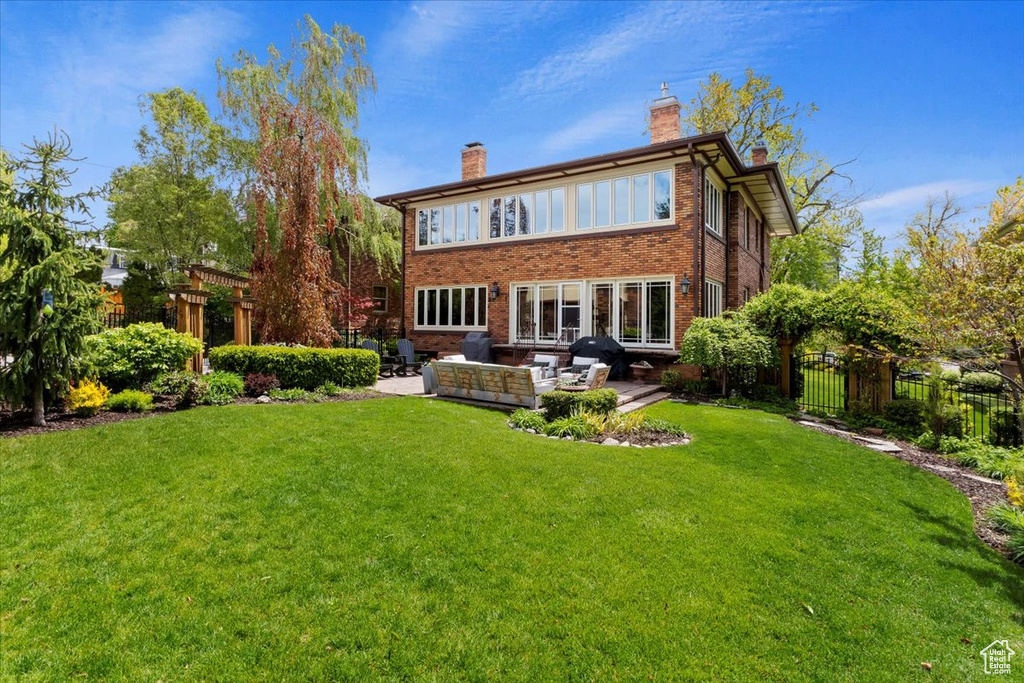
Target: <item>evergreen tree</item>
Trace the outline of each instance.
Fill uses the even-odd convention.
[[[0,178],[0,232],[6,239],[6,246],[0,254],[0,270],[8,273],[0,292],[0,396],[14,407],[31,406],[33,425],[45,425],[45,397],[62,394],[72,377],[74,365],[83,351],[85,337],[101,330],[101,308],[104,298],[99,286],[85,274],[100,264],[96,255],[78,243],[77,221],[71,215],[89,215],[85,201],[96,193],[66,194],[72,172],[63,167],[72,158],[70,141],[64,134],[55,134],[27,146],[24,158],[9,160],[5,157]]]

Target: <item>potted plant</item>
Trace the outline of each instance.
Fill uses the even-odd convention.
[[[632,377],[636,381],[643,383],[648,383],[657,379],[656,374],[656,369],[647,361],[641,360],[630,365]]]

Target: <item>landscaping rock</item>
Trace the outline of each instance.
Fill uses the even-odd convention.
[[[882,436],[885,434],[885,430],[881,428],[873,427],[868,427],[863,430],[866,434],[874,436]]]
[[[573,437],[569,436],[564,436],[566,437],[562,437],[562,440],[566,440],[571,441],[573,440]]]
[[[536,430],[535,430],[531,428],[527,428],[525,431],[530,434],[535,434],[537,433]]]
[[[608,437],[602,441],[601,445],[616,446],[621,445],[619,441],[611,437]]]
[[[262,404],[271,403],[272,399],[267,395],[262,395],[256,399],[256,402]]]
[[[629,447],[631,444],[627,441],[623,441],[625,442],[621,442],[619,445],[623,447]]]

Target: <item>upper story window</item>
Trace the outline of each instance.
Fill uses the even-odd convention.
[[[479,240],[480,224],[480,201],[471,202],[421,209],[417,213],[417,246],[461,243]]]
[[[489,239],[563,232],[565,228],[565,188],[559,187],[528,193],[491,198],[488,203],[489,207]]]
[[[709,175],[706,175],[704,186],[704,209],[705,227],[709,230],[720,236],[723,234],[722,224],[723,224],[722,214],[723,206],[722,191],[712,179]]]
[[[672,171],[665,170],[579,184],[576,187],[576,229],[581,230],[614,226],[623,226],[654,221],[670,220],[672,216]]]

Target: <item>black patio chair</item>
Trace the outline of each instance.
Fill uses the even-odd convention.
[[[382,378],[387,371],[389,377],[394,377],[396,366],[400,365],[400,361],[394,357],[388,356],[382,354],[379,346],[376,341],[367,339],[363,341],[360,345],[362,349],[373,351],[380,356],[380,363],[379,374]]]
[[[397,343],[398,354],[402,361],[403,367],[399,369],[400,374],[405,375],[410,368],[416,374],[421,374],[424,361],[422,356],[418,358],[414,351],[413,343],[407,339],[400,339]]]

